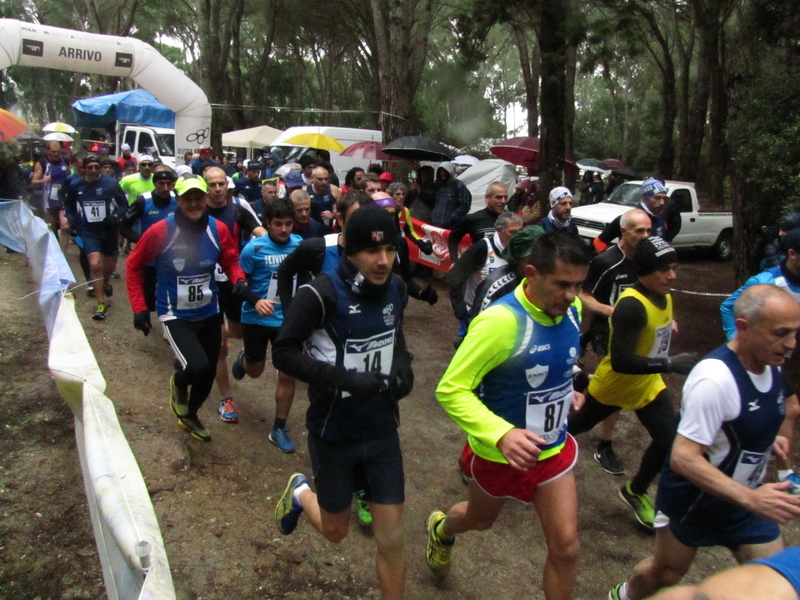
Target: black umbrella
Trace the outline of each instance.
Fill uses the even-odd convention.
[[[612,173],[620,176],[627,179],[641,179],[641,176],[630,169],[626,168],[615,168],[611,170]]]
[[[41,140],[41,136],[30,130],[27,130],[13,138],[19,142],[25,142]]]
[[[420,136],[404,136],[393,141],[383,148],[384,153],[406,159],[412,160],[443,161],[451,161],[455,155],[448,147],[436,141],[426,137]]]
[[[578,160],[576,164],[581,168],[585,170],[597,170],[608,171],[612,168],[602,161],[597,159],[589,158],[583,158],[585,159]]]

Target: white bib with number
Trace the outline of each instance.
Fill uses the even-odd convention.
[[[392,363],[395,330],[390,330],[365,339],[355,340],[349,339],[345,341],[343,364],[346,369],[350,370],[354,369],[361,373],[374,372],[389,375]],[[350,396],[349,392],[343,391],[342,398]]]
[[[53,184],[50,189],[49,198],[51,200],[58,200],[58,195],[61,185],[62,184]]]
[[[198,308],[206,305],[210,303],[212,299],[212,293],[210,287],[210,283],[211,279],[209,274],[205,274],[194,276],[177,276],[177,308],[181,310],[189,310]]]
[[[558,438],[566,421],[570,409],[574,394],[572,382],[568,381],[559,387],[527,393],[526,428],[542,437],[546,445],[555,442]]]
[[[105,201],[83,201],[83,208],[87,222],[92,223],[98,223],[103,221],[106,217],[106,205]]]
[[[648,355],[651,358],[663,358],[668,357],[671,337],[672,325],[670,322],[670,324],[656,328],[654,342]]]

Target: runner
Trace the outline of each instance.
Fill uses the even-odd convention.
[[[483,209],[467,215],[463,221],[452,229],[448,237],[448,247],[451,257],[458,257],[458,247],[463,237],[469,235],[473,245],[485,238],[493,235],[495,231],[495,224],[498,216],[504,212],[508,198],[507,188],[497,181],[488,185],[484,198],[486,205]]]
[[[129,206],[120,226],[120,235],[130,242],[137,243],[143,234],[156,223],[174,214],[177,207],[177,203],[173,189],[176,178],[170,167],[163,165],[157,165],[152,178],[155,188],[152,192],[146,192],[137,196],[136,200]],[[155,262],[151,262],[144,269],[144,293],[148,312],[154,312],[156,308],[156,284],[157,274]]]
[[[128,199],[128,204],[132,204],[140,194],[153,191],[155,187],[152,175],[154,163],[152,157],[147,154],[141,154],[138,160],[138,172],[124,177],[120,180],[119,185],[127,195]]]
[[[345,254],[336,271],[321,275],[312,284],[301,287],[287,314],[273,352],[274,365],[280,370],[309,383],[308,440],[317,493],[312,492],[304,475],[293,473],[276,507],[275,516],[279,531],[286,536],[294,531],[302,514],[328,540],[338,544],[348,533],[353,489],[363,487],[374,518],[374,535],[377,547],[376,566],[383,600],[403,598],[406,566],[403,550],[404,475],[397,427],[399,417],[398,400],[410,393],[413,383],[410,354],[406,349],[401,324],[406,299],[404,282],[391,272],[397,235],[393,218],[378,206],[367,206],[357,209],[347,221]],[[308,342],[311,354],[303,352]]]
[[[44,156],[35,163],[31,182],[31,186],[34,190],[41,189],[41,202],[39,206],[45,219],[58,239],[62,252],[66,254],[70,237],[69,233],[70,227],[62,202],[59,197],[59,189],[70,176],[69,164],[62,154],[60,141],[47,141]]]
[[[222,319],[217,299],[217,287],[214,274],[218,262],[233,284],[233,294],[265,313],[269,311],[269,304],[247,289],[238,261],[238,249],[227,228],[207,213],[207,185],[204,179],[195,175],[184,175],[175,184],[178,207],[175,214],[157,222],[146,231],[127,260],[128,295],[134,315],[134,327],[148,336],[151,326],[150,316],[144,297],[145,268],[155,260],[157,272],[156,310],[180,366],[170,380],[170,407],[178,419],[178,424],[198,440],[210,442],[211,434],[198,418],[198,411],[212,390],[220,348]]]
[[[637,474],[620,488],[619,496],[633,511],[638,523],[652,530],[655,513],[647,489],[658,474],[667,455],[675,433],[675,409],[660,373],[688,373],[698,360],[697,354],[686,353],[668,357],[673,325],[672,301],[669,291],[677,273],[677,252],[661,238],[649,237],[638,243],[634,259],[638,282],[620,295],[611,316],[609,352],[602,360],[589,384],[584,407],[569,417],[569,432],[575,435],[588,431],[612,414],[622,409],[633,410],[653,440],[643,454]]]
[[[282,260],[299,245],[301,238],[291,234],[294,209],[287,199],[276,199],[266,206],[266,219],[267,235],[252,239],[241,252],[240,264],[248,280],[249,288],[256,294],[269,302],[270,310],[268,314],[263,314],[247,303],[242,303],[242,323],[244,347],[233,364],[232,372],[234,379],[241,380],[245,374],[252,378],[259,378],[265,367],[267,346],[274,343],[283,320],[283,312],[277,292],[277,270]],[[276,410],[274,423],[268,438],[281,452],[290,453],[295,451],[295,446],[289,436],[286,424],[293,401],[295,390],[295,379],[279,371],[275,397]]]
[[[115,268],[119,250],[117,242],[119,222],[122,212],[127,208],[127,200],[117,181],[100,173],[100,158],[91,154],[84,159],[84,178],[71,183],[64,196],[64,204],[71,231],[75,236],[80,236],[88,259],[92,281],[103,280],[94,289],[94,295],[97,300],[96,310],[93,315],[93,320],[104,320],[108,309],[107,297],[113,296],[113,288],[109,281]]]
[[[329,175],[327,170],[323,167],[315,167],[312,172],[312,181],[304,190],[309,194],[311,202],[311,218],[322,224],[329,232],[332,227],[332,221],[336,204],[342,195],[340,190],[337,186],[329,184]]]
[[[585,307],[592,315],[591,325],[581,339],[581,350],[582,356],[590,340],[596,354],[603,356],[608,355],[609,319],[613,312],[614,305],[622,292],[636,283],[638,279],[632,261],[638,243],[649,235],[650,225],[650,217],[641,209],[632,209],[624,214],[620,222],[620,241],[607,249],[593,259],[580,297]],[[601,424],[600,439],[593,456],[595,461],[608,473],[614,475],[624,475],[624,468],[613,450],[612,435],[620,413],[616,412],[605,419]]]
[[[784,548],[778,524],[800,517],[800,498],[787,494],[790,482],[763,484],[771,452],[784,455],[788,449],[787,440],[777,435],[785,418],[784,381],[779,368],[796,345],[795,335],[800,328],[800,306],[784,291],[770,285],[758,285],[746,289],[735,303],[736,333],[731,341],[711,352],[692,370],[684,385],[680,422],[668,462],[663,467],[657,496],[656,539],[655,555],[638,564],[628,582],[613,587],[609,599],[634,600],[647,597],[663,587],[677,584],[690,567],[699,547],[724,546],[730,549],[738,562],[768,557]]]
[[[469,437],[461,458],[462,471],[469,479],[467,501],[452,506],[447,513],[436,510],[429,515],[426,525],[428,536],[426,555],[428,566],[439,577],[449,573],[451,552],[458,534],[492,527],[508,497],[535,505],[549,550],[543,573],[543,589],[547,599],[570,598],[575,582],[579,544],[577,526],[577,499],[573,467],[577,459],[577,443],[567,432],[566,419],[570,406],[579,406],[582,396],[573,392],[572,373],[579,343],[581,303],[577,295],[588,269],[589,260],[581,243],[567,236],[544,234],[536,238],[520,286],[477,316],[437,387],[437,400]]]
[[[307,191],[301,189],[293,191],[290,197],[294,209],[293,232],[304,240],[316,237],[323,237],[325,234],[325,227],[320,223],[311,217],[311,200]]]
[[[213,166],[205,169],[203,175],[208,185],[208,214],[227,227],[237,246],[237,252],[245,246],[252,237],[259,237],[266,234],[266,229],[263,227],[247,202],[229,198],[229,181],[223,169]],[[228,279],[223,269],[218,267],[215,273],[220,308],[224,318],[220,351],[218,357],[216,382],[221,398],[218,407],[220,418],[227,423],[238,423],[238,411],[232,397],[227,361],[229,342],[231,338],[242,339],[241,313],[242,301],[233,292],[233,285]]]
[[[541,220],[538,224],[547,232],[556,232],[565,233],[573,236],[578,237],[578,230],[576,225],[571,222],[571,210],[573,206],[573,196],[571,191],[565,187],[562,186],[551,189],[549,196],[549,202],[551,209],[548,215]]]
[[[650,235],[667,240],[666,223],[663,214],[665,204],[667,197],[667,191],[663,183],[659,180],[650,178],[641,185],[641,202],[636,206],[646,212],[651,220]],[[606,249],[614,240],[619,238],[621,232],[620,227],[621,215],[605,226],[603,230],[593,242],[593,248],[599,253]]]

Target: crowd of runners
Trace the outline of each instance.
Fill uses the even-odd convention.
[[[408,243],[429,255],[433,246],[411,223],[415,206],[449,231],[453,266],[445,280],[454,315],[455,352],[434,392],[443,409],[467,435],[459,463],[466,486],[465,499],[428,515],[425,560],[435,576],[446,577],[453,561],[459,535],[491,528],[509,497],[535,506],[548,549],[541,582],[546,599],[572,598],[579,560],[578,497],[573,469],[578,455],[575,436],[601,426],[593,459],[612,476],[625,474],[611,441],[620,410],[633,410],[650,439],[633,477],[620,485],[619,494],[640,526],[656,531],[653,555],[635,566],[629,579],[611,588],[610,599],[638,600],[680,583],[700,547],[725,546],[742,565],[693,588],[668,588],[658,598],[735,597],[793,599],[800,597],[800,561],[796,549],[785,550],[779,526],[800,516],[800,481],[791,464],[794,423],[797,417],[795,338],[800,325],[800,228],[787,228],[773,247],[776,264],[749,281],[721,305],[726,342],[706,356],[670,353],[670,341],[678,332],[670,292],[677,277],[678,259],[664,214],[667,192],[662,181],[650,178],[642,186],[640,204],[609,225],[591,255],[570,220],[574,193],[562,186],[548,192],[551,211],[535,225],[509,205],[509,190],[497,181],[487,187],[485,209],[468,215],[470,199],[448,163],[406,185],[386,173],[351,169],[341,187],[331,182],[332,170],[324,161],[305,160],[274,178],[275,157],[244,163],[236,181],[205,150],[175,170],[140,155],[135,172],[118,180],[99,155],[80,155],[71,175],[54,145],[33,178],[55,231],[78,246],[96,304],[94,319],[106,319],[119,249],[134,244],[126,263],[126,280],[134,327],[147,335],[156,327],[175,353],[175,374],[164,385],[178,425],[199,441],[212,440],[200,413],[216,382],[220,395],[218,417],[230,424],[239,420],[228,377],[258,379],[265,372],[270,344],[277,377],[274,420],[268,438],[282,453],[296,450],[288,427],[297,379],[308,384],[309,407],[305,420],[311,464],[290,476],[274,510],[276,527],[289,536],[304,519],[329,541],[339,542],[347,535],[354,501],[358,520],[373,526],[378,581],[383,599],[403,598],[406,568],[403,534],[404,482],[397,402],[414,390],[413,359],[403,335],[403,313],[409,298],[434,304],[439,297],[431,278],[410,268]],[[687,374],[678,414],[663,373]],[[583,371],[587,348],[602,357],[594,374]],[[231,338],[241,338],[243,347],[229,366],[226,352]],[[778,482],[766,482],[768,462],[776,455]],[[459,241],[469,235],[473,244],[456,259]]]

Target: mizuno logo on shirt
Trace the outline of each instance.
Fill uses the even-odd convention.
[[[360,314],[361,312],[359,308],[360,304],[355,304],[357,305],[349,305],[349,314]]]
[[[758,399],[755,400],[748,403],[749,409],[749,411],[754,411],[759,409],[760,407],[758,404]]]

